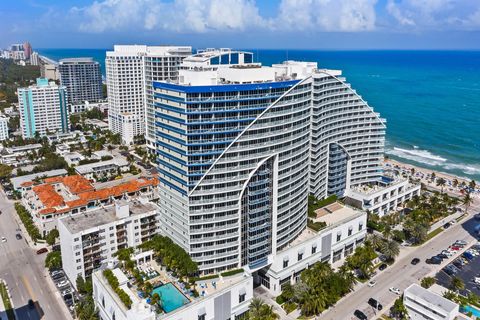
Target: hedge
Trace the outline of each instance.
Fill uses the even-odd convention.
[[[241,273],[245,272],[244,271],[244,269],[242,268],[238,269],[236,269],[228,271],[221,273],[221,276],[226,277]]]
[[[10,298],[9,298],[6,286],[5,285],[1,280],[0,282],[0,299],[2,299],[6,311],[7,319],[10,320],[15,320],[15,314],[11,304]]]
[[[103,274],[105,278],[106,278],[109,284],[125,306],[129,309],[131,308],[132,302],[131,298],[130,297],[123,289],[119,287],[119,283],[117,278],[116,277],[110,269],[107,269],[103,271]]]
[[[38,241],[36,240],[42,239],[41,233],[40,232],[36,225],[35,225],[31,216],[24,206],[19,203],[15,203],[15,208],[17,213],[25,227],[27,231],[27,232],[33,241]]]

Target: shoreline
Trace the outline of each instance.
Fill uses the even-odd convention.
[[[414,173],[413,178],[421,180],[420,182],[428,186],[436,189],[440,189],[440,187],[436,185],[435,181],[432,181],[430,177],[432,173],[435,173],[436,178],[442,178],[446,180],[446,183],[443,189],[446,192],[451,192],[459,195],[463,195],[463,190],[460,186],[463,182],[468,186],[471,180],[451,174],[414,165],[389,158],[385,158],[383,163],[384,169],[395,169],[401,172],[405,172],[411,177],[411,169],[414,168]],[[475,189],[472,193],[472,195],[480,197],[480,190],[478,184]],[[452,186],[455,179],[458,181],[457,187]]]

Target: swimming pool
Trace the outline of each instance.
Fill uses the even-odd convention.
[[[472,316],[473,315],[478,318],[480,318],[480,310],[469,305],[465,306],[463,306],[462,309],[464,311],[467,313],[472,312]]]
[[[154,288],[152,292],[152,296],[154,293],[158,293],[160,297],[162,309],[167,313],[177,309],[190,302],[172,283],[167,283],[159,287]]]

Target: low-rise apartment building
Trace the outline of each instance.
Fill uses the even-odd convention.
[[[124,173],[129,171],[129,162],[123,158],[119,157],[116,157],[110,160],[109,160],[80,165],[75,168],[75,171],[79,174],[89,179],[96,180],[102,178],[107,178],[113,175],[120,173]]]
[[[158,208],[155,204],[147,202],[143,203],[137,200],[131,201],[115,201],[115,205],[94,210],[84,214],[68,216],[58,220],[58,225],[63,265],[63,269],[70,280],[74,285],[78,276],[85,278],[90,276],[92,272],[103,264],[115,260],[113,254],[123,248],[135,247],[148,240],[158,233]]]
[[[459,305],[435,293],[416,284],[412,284],[404,291],[403,300],[405,306],[408,312],[409,319],[414,320],[423,320],[427,319],[434,320],[455,320],[459,313]]]
[[[408,179],[397,177],[383,176],[381,180],[376,183],[371,183],[352,187],[346,191],[346,197],[345,202],[358,208],[369,211],[380,216],[387,214],[391,211],[396,210],[397,207],[410,200],[415,196],[420,195],[421,184],[411,184]]]
[[[189,301],[179,308],[167,313],[160,314],[155,312],[151,306],[143,299],[139,298],[133,287],[129,283],[128,279],[121,269],[115,267],[112,271],[118,280],[120,287],[129,295],[132,301],[131,309],[127,309],[110,286],[101,271],[94,272],[92,278],[94,290],[93,294],[95,302],[99,310],[99,316],[103,320],[179,320],[236,319],[240,319],[247,311],[253,296],[253,280],[251,275],[243,273],[217,281],[215,289],[211,288],[211,293],[204,297],[193,298],[191,297],[185,299]]]
[[[34,222],[43,234],[57,227],[57,220],[62,217],[84,213],[113,205],[115,201],[122,200],[130,201],[137,198],[144,198],[150,200],[158,199],[157,187],[158,183],[157,178],[141,178],[135,179],[113,186],[101,189],[97,189],[92,185],[88,179],[79,175],[72,176],[45,178],[41,184],[35,183],[22,188],[22,201],[26,208],[31,214]]]
[[[326,227],[317,232],[307,227],[300,236],[288,246],[271,257],[271,263],[269,267],[259,270],[257,282],[269,290],[272,295],[280,295],[282,288],[285,284],[293,284],[297,282],[302,272],[310,266],[318,262],[332,263],[334,265],[338,265],[344,258],[353,253],[355,248],[363,242],[366,236],[367,216],[365,212],[341,204],[336,202],[326,207],[317,210],[317,217],[313,221],[326,223]]]
[[[16,167],[22,165],[32,163],[32,161],[28,159],[28,155],[38,151],[42,146],[41,144],[30,144],[28,145],[20,146],[8,147],[3,150],[0,155],[0,163]]]
[[[0,116],[0,141],[3,141],[8,139],[9,138],[8,123],[8,118],[3,116]]]

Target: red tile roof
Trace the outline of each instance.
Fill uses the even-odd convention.
[[[107,188],[96,190],[88,180],[82,176],[78,175],[72,175],[74,176],[46,178],[43,185],[36,186],[32,189],[36,194],[45,207],[45,208],[39,211],[40,214],[62,213],[67,212],[74,208],[87,205],[90,201],[107,199],[111,197],[116,197],[128,193],[136,192],[145,187],[154,186],[158,186],[158,180],[156,177],[150,178],[141,178],[123,183],[119,185]],[[53,184],[63,183],[73,195],[78,196],[78,199],[65,202],[64,198],[56,192]],[[66,207],[67,208],[57,208],[55,207]]]

